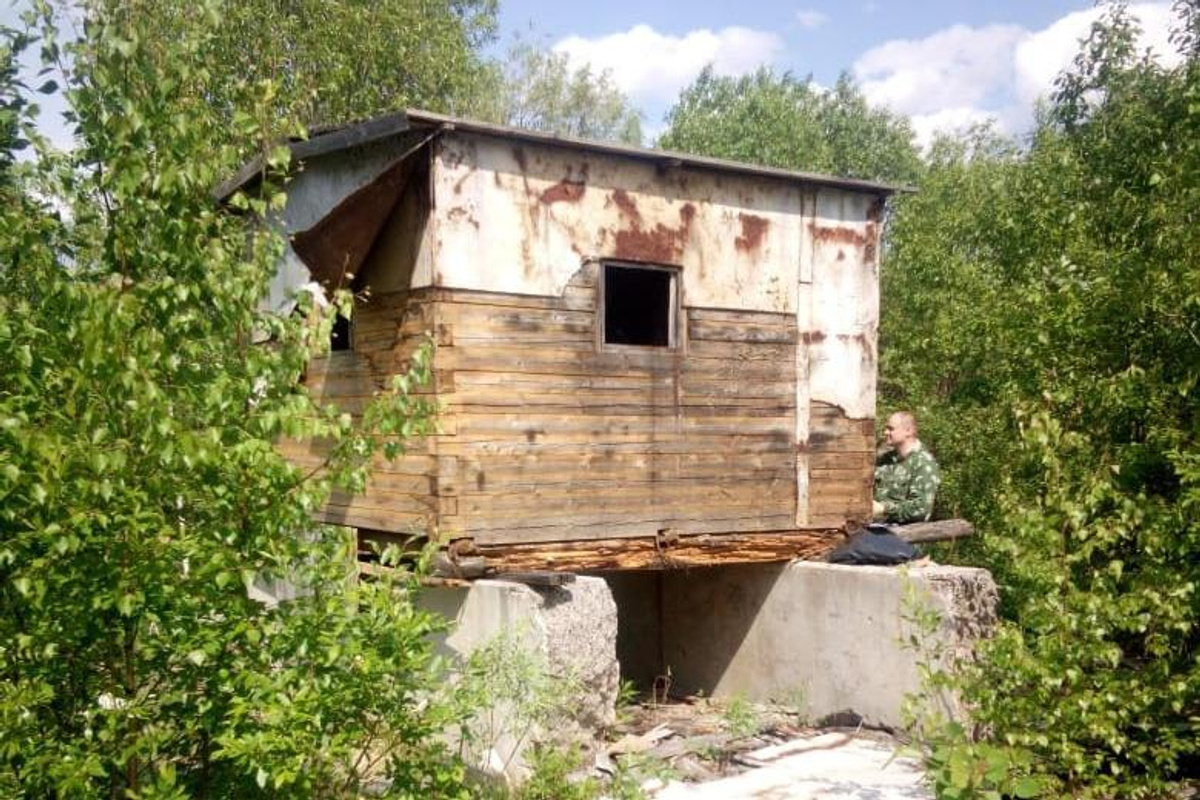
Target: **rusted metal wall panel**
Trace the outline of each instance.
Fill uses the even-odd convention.
[[[609,155],[451,132],[440,138],[433,174],[435,258],[431,274],[414,276],[416,282],[448,287],[558,297],[584,261],[599,257],[681,266],[684,305],[794,314],[802,249],[802,190],[800,185],[777,180],[667,168]]]

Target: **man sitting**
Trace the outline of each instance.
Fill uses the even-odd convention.
[[[904,524],[928,520],[932,513],[936,493],[941,480],[939,468],[933,456],[920,442],[915,417],[909,412],[902,411],[890,415],[885,428],[887,449],[878,459],[875,474],[873,518],[892,523]]]

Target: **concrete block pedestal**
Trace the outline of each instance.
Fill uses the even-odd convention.
[[[838,712],[853,711],[871,725],[901,727],[905,696],[921,689],[918,664],[935,652],[962,654],[995,623],[996,587],[987,570],[948,566],[866,567],[795,561],[789,564],[751,565],[648,574],[613,575],[609,580],[621,614],[621,633],[618,646],[624,674],[643,680],[649,675],[669,675],[673,693],[744,697],[750,700],[787,702],[814,721]],[[943,618],[938,628],[915,649],[905,643],[917,632],[912,620],[914,601],[927,603]]]
[[[507,719],[513,709],[502,699],[495,708],[480,709],[481,724],[486,726],[479,768],[518,781],[524,776],[523,751],[539,737],[551,732],[556,740],[591,737],[613,722],[620,675],[616,656],[617,608],[605,581],[594,577],[580,577],[560,587],[535,587],[499,580],[477,580],[468,587],[432,587],[421,592],[419,604],[451,621],[451,627],[435,644],[440,653],[457,661],[504,636],[529,655],[554,678],[568,679],[577,692],[556,722],[554,732],[528,730],[519,722]]]

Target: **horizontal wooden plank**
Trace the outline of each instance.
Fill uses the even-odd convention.
[[[460,512],[454,520],[442,519],[446,523],[472,530],[496,528],[531,528],[571,526],[585,527],[612,523],[671,519],[699,521],[735,517],[756,517],[762,515],[794,514],[794,491],[788,491],[785,496],[763,496],[752,498],[740,495],[703,505],[691,498],[672,500],[664,496],[621,503],[621,497],[612,494],[596,497],[585,494],[557,499],[553,508],[537,508],[497,496],[464,495],[457,498]]]
[[[782,473],[794,469],[793,460],[786,451],[763,453],[722,452],[718,453],[664,454],[605,452],[588,451],[566,454],[551,453],[492,456],[483,453],[455,458],[455,470],[463,482],[474,483],[482,473],[484,480],[512,480],[523,482],[545,479],[573,479],[581,475],[603,480],[627,476],[631,479],[643,479],[654,472],[683,479],[729,475],[735,478],[761,477],[765,474]]]
[[[515,373],[496,370],[464,370],[455,372],[454,387],[466,396],[485,396],[490,391],[495,394],[522,392],[528,395],[558,393],[591,395],[598,392],[624,393],[628,396],[650,394],[656,396],[678,394],[683,397],[745,398],[749,400],[768,398],[783,400],[790,406],[795,403],[795,382],[775,374],[766,379],[747,380],[740,376],[726,377],[708,377],[686,373],[680,375],[645,372],[614,375],[543,373]]]
[[[361,507],[328,506],[316,514],[317,520],[325,523],[360,528],[368,528],[395,533],[428,536],[437,528],[434,515],[426,513],[418,514],[402,514],[391,510],[383,511]]]
[[[571,436],[560,434],[552,440],[538,437],[515,439],[511,436],[476,437],[462,436],[440,438],[437,443],[437,452],[441,455],[468,456],[483,454],[496,455],[528,455],[538,453],[604,453],[608,452],[647,453],[712,454],[734,452],[754,454],[772,452],[794,454],[794,445],[789,438],[774,436],[683,436],[609,435],[604,442],[587,435]]]
[[[402,475],[437,475],[437,459],[426,453],[411,450],[389,461],[381,453],[373,459],[372,468],[374,472]],[[280,440],[275,447],[290,461],[299,466],[310,468],[323,462],[326,449],[318,444],[297,442],[290,440]],[[406,446],[418,445],[424,440],[417,438],[408,440]]]
[[[810,466],[810,479],[816,482],[828,482],[836,484],[844,482],[855,482],[870,481],[874,470],[860,468],[836,469],[820,468],[814,468]]]
[[[780,364],[770,360],[695,357],[674,351],[633,350],[592,352],[537,348],[519,349],[499,345],[494,347],[451,347],[438,350],[438,367],[456,372],[471,370],[494,372],[499,371],[521,374],[543,374],[597,376],[632,376],[649,373],[664,376],[675,374],[733,381],[742,380],[776,381],[789,379],[794,372],[789,362]]]
[[[430,299],[439,302],[450,302],[462,304],[476,304],[501,308],[533,308],[590,311],[595,308],[595,290],[588,287],[572,287],[560,297],[548,297],[536,295],[523,295],[485,292],[472,290],[440,288],[431,291]]]
[[[657,436],[666,434],[731,436],[752,435],[777,436],[789,441],[794,434],[794,427],[790,416],[752,416],[739,407],[738,413],[713,416],[620,415],[612,416],[585,413],[540,415],[509,413],[481,415],[455,415],[458,437],[501,434],[516,434],[529,440],[541,437],[551,439],[562,433],[605,441],[610,435],[634,435]]]
[[[738,343],[766,343],[785,344],[793,347],[793,355],[797,335],[794,327],[768,326],[740,323],[690,320],[687,327],[687,337],[690,342],[709,341],[718,341]]]
[[[742,516],[706,516],[703,520],[676,516],[660,516],[642,519],[576,521],[568,525],[556,525],[537,527],[505,528],[493,526],[477,530],[458,529],[459,519],[448,522],[447,533],[452,536],[469,535],[479,544],[585,541],[604,538],[653,537],[661,530],[669,530],[680,535],[699,534],[719,532],[746,532],[780,530],[795,524],[794,512],[771,514],[767,513],[749,514]]]
[[[738,479],[714,476],[686,481],[590,481],[583,479],[565,482],[533,482],[523,491],[514,491],[507,488],[487,487],[483,490],[472,489],[461,493],[457,512],[466,515],[475,509],[531,511],[536,514],[565,512],[577,507],[622,509],[639,507],[651,502],[658,508],[679,506],[700,509],[712,507],[728,507],[738,503],[773,502],[781,497],[790,502],[794,495],[794,475],[777,475],[773,477],[754,477]]]
[[[623,489],[634,490],[642,486],[658,486],[660,493],[688,487],[712,487],[716,485],[728,485],[728,479],[713,469],[701,474],[686,474],[679,470],[648,469],[639,471],[599,470],[592,474],[564,472],[528,474],[496,469],[468,471],[454,486],[451,492],[460,497],[480,493],[508,492],[525,494],[541,490],[561,489],[580,494],[593,494],[598,497],[624,496]],[[743,480],[781,492],[786,488],[790,492],[794,491],[794,470],[776,469],[747,470],[740,474]],[[443,486],[443,480],[436,485]]]
[[[793,464],[793,456],[788,448],[752,451],[741,451],[728,448],[710,452],[678,451],[658,443],[648,443],[643,452],[597,442],[593,446],[570,453],[543,452],[536,448],[519,455],[499,453],[479,452],[457,458],[455,462],[459,470],[499,467],[512,469],[555,470],[566,468],[589,470],[604,468],[625,469],[667,464],[684,468],[705,468],[729,470],[767,468]]]
[[[872,473],[874,464],[874,454],[867,452],[834,452],[812,452],[808,454],[808,461],[810,468],[814,470],[829,469],[861,469]]]
[[[677,417],[691,419],[722,417],[751,418],[774,418],[794,431],[794,405],[781,399],[773,402],[759,398],[741,400],[725,398],[719,400],[693,396],[633,396],[617,394],[594,397],[590,395],[538,395],[523,393],[513,396],[493,395],[473,398],[462,393],[441,396],[446,413],[456,416],[460,422],[470,417],[512,414],[515,409],[523,409],[528,420],[563,416],[591,416],[620,417],[637,416],[659,418]]]
[[[365,494],[352,495],[336,490],[331,496],[329,503],[331,507],[341,506],[346,507],[352,506],[363,510],[392,511],[402,514],[419,514],[434,513],[447,516],[457,514],[459,507],[459,499],[454,496],[438,496],[429,492],[420,494],[401,491],[393,491],[385,485],[373,482]]]
[[[475,304],[439,303],[436,307],[436,321],[453,328],[455,341],[493,337],[503,337],[512,339],[583,340],[595,342],[595,316],[593,312],[553,308],[538,308],[532,309],[508,307],[497,308]]]
[[[795,314],[785,313],[723,309],[689,306],[685,309],[688,316],[689,324],[696,321],[732,324],[753,324],[762,326],[771,325],[781,327],[795,327]]]

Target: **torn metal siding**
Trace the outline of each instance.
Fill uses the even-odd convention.
[[[360,146],[335,151],[307,161],[292,177],[287,187],[287,204],[281,213],[273,215],[269,220],[289,239],[279,267],[269,287],[269,303],[276,311],[290,307],[292,293],[296,288],[313,280],[314,276],[292,242],[303,250],[306,239],[310,250],[328,240],[327,230],[334,212],[341,206],[354,203],[357,195],[367,202],[395,202],[394,192],[386,193],[388,197],[372,198],[381,183],[395,177],[399,169],[399,163],[421,137],[419,131]],[[370,233],[357,249],[368,248],[374,235]],[[365,251],[355,253],[355,267],[367,255]],[[360,218],[362,209],[350,208],[347,213]],[[372,226],[377,228],[380,219],[376,219]],[[388,209],[380,209],[382,218]]]
[[[795,313],[798,269],[802,258],[802,186],[781,181],[676,168],[665,169],[616,156],[454,132],[440,137],[432,181],[435,206],[432,217],[436,253],[430,274],[414,276],[415,284],[558,297],[584,261],[610,259],[680,266],[684,305],[782,313]]]

